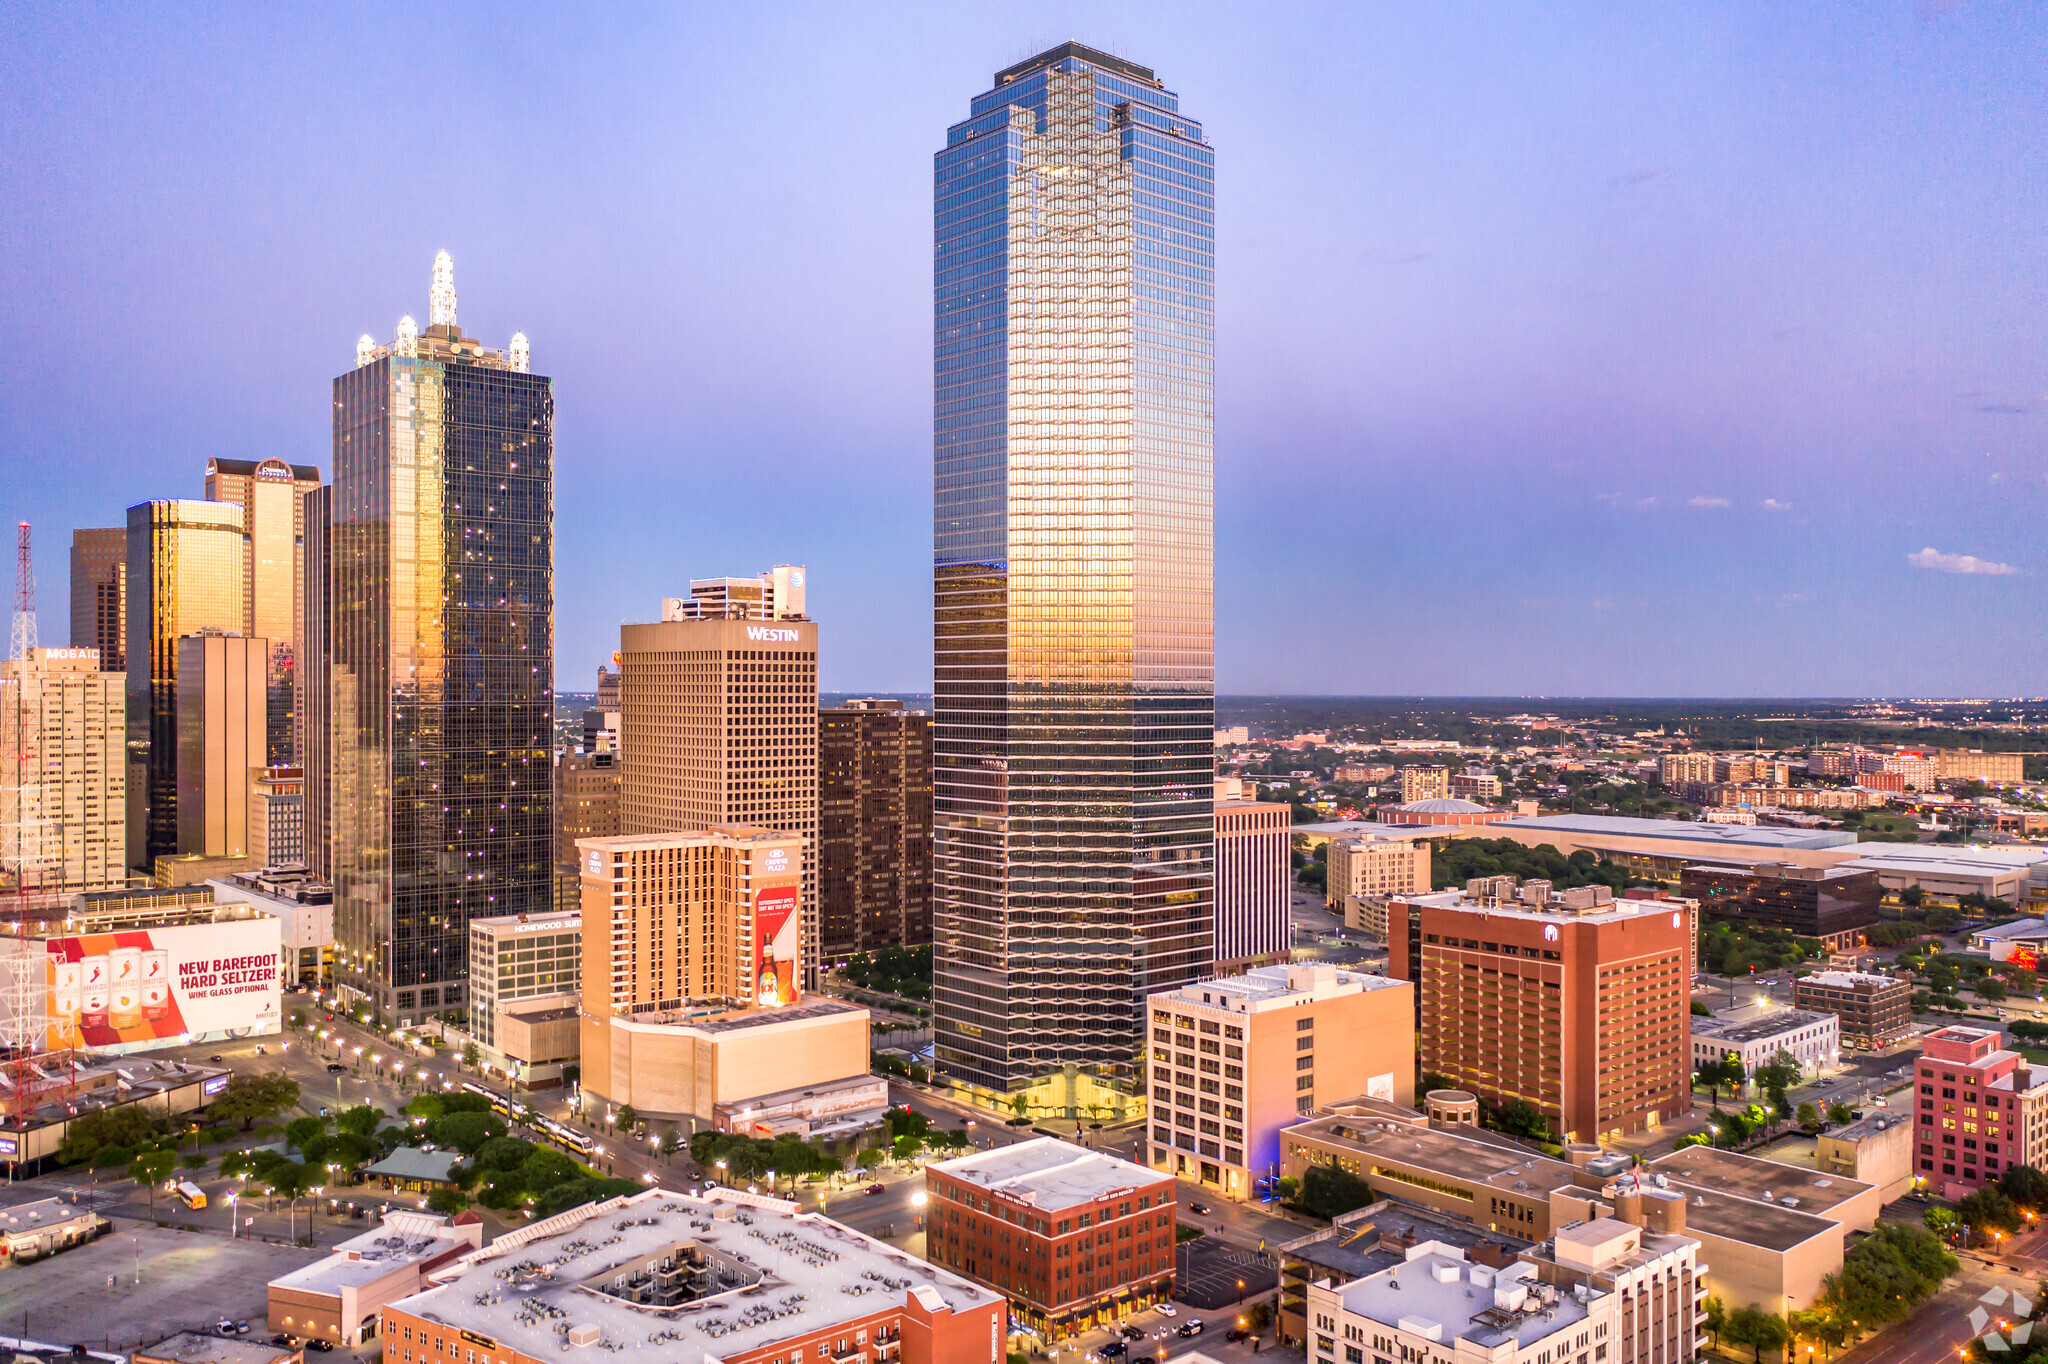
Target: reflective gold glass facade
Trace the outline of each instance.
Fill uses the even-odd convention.
[[[400,1019],[462,1008],[470,919],[551,907],[552,512],[553,396],[549,378],[508,368],[447,324],[420,333],[417,356],[381,355],[335,381],[333,497],[327,549],[331,565],[329,714],[337,981]]]
[[[935,158],[935,655],[933,888],[936,1052],[940,1069],[971,1083],[1009,1090],[1068,1063],[1125,1084],[1137,1078],[1144,996],[1203,975],[1213,955],[1213,151],[1151,71],[1072,43],[1001,72]]]
[[[196,499],[140,503],[127,511],[127,659],[128,735],[131,757],[142,759],[141,780],[129,799],[141,803],[140,847],[130,846],[130,865],[145,867],[179,852],[177,670],[180,638],[205,632],[240,633],[244,625],[244,537],[241,507]]]
[[[310,466],[294,466],[274,457],[258,461],[209,459],[204,483],[207,499],[235,503],[243,508],[245,541],[244,635],[270,641],[266,688],[266,765],[281,765],[304,760],[295,743],[297,698],[296,676],[302,636],[304,517],[304,494],[320,486],[319,470]]]

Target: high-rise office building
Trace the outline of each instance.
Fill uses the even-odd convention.
[[[821,953],[828,962],[884,947],[922,944],[930,941],[931,738],[929,714],[904,709],[900,701],[863,699],[819,711],[819,874]]]
[[[1215,954],[1217,974],[1232,974],[1257,966],[1287,963],[1290,950],[1289,883],[1291,879],[1291,806],[1284,802],[1262,802],[1255,800],[1218,800],[1214,806],[1216,875]]]
[[[178,640],[177,713],[177,751],[179,853],[211,858],[252,858],[249,824],[255,777],[264,769],[268,667],[273,641],[209,632]]]
[[[0,873],[32,897],[65,897],[79,892],[118,889],[126,883],[126,728],[123,678],[100,668],[97,652],[90,648],[37,648],[27,658],[0,661]]]
[[[248,821],[250,858],[257,869],[305,863],[306,847],[304,820],[304,776],[301,768],[265,768],[252,773]]]
[[[1207,974],[1212,960],[1214,158],[1203,132],[1150,69],[1070,42],[999,72],[935,157],[935,384],[934,1015],[938,1069],[999,1094],[1071,1065],[1130,1094],[1138,1088],[1144,998]]]
[[[470,918],[549,909],[552,896],[552,514],[554,398],[550,378],[530,372],[526,337],[516,334],[504,352],[486,348],[457,326],[452,266],[445,252],[436,258],[429,324],[423,331],[405,317],[392,344],[358,341],[356,368],[334,381],[334,475],[328,551],[331,563],[331,823],[338,984],[402,1020],[462,1009]]]
[[[615,836],[620,830],[621,770],[610,753],[565,753],[556,754],[554,814],[555,822],[554,860],[558,867],[566,866],[573,876],[577,859],[576,845],[579,839]]]
[[[1388,975],[1414,981],[1419,1011],[1416,1052],[1418,1065],[1491,1103],[1526,1102],[1550,1117],[1565,1142],[1603,1141],[1682,1117],[1691,1109],[1690,986],[1695,914],[1689,901],[1615,899],[1604,885],[1556,891],[1546,881],[1479,877],[1463,889],[1396,899],[1388,909]]]
[[[272,654],[266,665],[266,764],[279,765],[294,761],[297,656],[303,598],[304,494],[321,486],[319,469],[268,457],[260,461],[208,459],[205,477],[205,498],[235,504],[244,510],[244,636],[269,640]]]
[[[295,713],[298,730],[296,745],[305,777],[304,824],[307,863],[321,879],[331,878],[331,788],[332,774],[330,538],[331,486],[323,486],[303,494],[300,631]]]
[[[816,859],[818,827],[817,626],[804,616],[801,569],[792,595],[747,601],[732,594],[731,587],[761,580],[722,579],[693,583],[693,597],[664,599],[662,621],[621,627],[620,792],[619,832],[625,836],[661,834],[739,824],[802,836],[804,986],[815,990],[819,958]],[[771,582],[789,574],[780,569],[761,577]]]
[[[125,670],[126,554],[127,528],[74,529],[70,557],[70,643],[73,648],[96,650],[101,671],[120,672]]]
[[[245,623],[243,509],[231,504],[192,500],[144,502],[128,509],[126,585],[126,681],[130,767],[128,797],[130,805],[129,865],[148,868],[160,857],[179,853],[177,669],[181,639],[209,631],[240,634]]]

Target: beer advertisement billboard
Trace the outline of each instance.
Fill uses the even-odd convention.
[[[133,930],[46,939],[49,1048],[83,1048],[120,1052],[185,1041],[226,1040],[279,1031],[281,1021],[280,928],[276,919],[261,919]]]
[[[795,884],[761,889],[755,895],[755,977],[757,984],[756,1003],[763,1006],[789,1005],[797,1000],[797,962],[800,940],[799,889]]]

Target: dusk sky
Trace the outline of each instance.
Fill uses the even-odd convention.
[[[557,390],[557,684],[587,691],[625,621],[650,619],[693,578],[807,563],[827,692],[930,688],[932,155],[997,69],[1071,37],[1154,67],[1217,148],[1217,668],[1220,693],[2040,696],[2048,659],[2048,23],[2030,3],[1754,7],[893,5],[530,9],[523,6],[5,7],[0,30],[0,518],[34,522],[44,643],[64,643],[70,529],[121,524],[129,503],[199,494],[208,456],[330,464],[330,388],[365,331],[387,342],[401,313],[425,320],[433,253],[453,254],[463,329],[498,347],[520,329]]]

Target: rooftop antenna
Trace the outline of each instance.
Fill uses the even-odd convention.
[[[10,643],[10,657],[26,660],[38,644],[37,620],[31,550],[31,524],[24,520],[18,526],[17,580]]]
[[[445,249],[435,256],[430,294],[430,314],[429,325],[444,325],[455,326],[457,321],[457,297],[454,284],[452,258]]]

